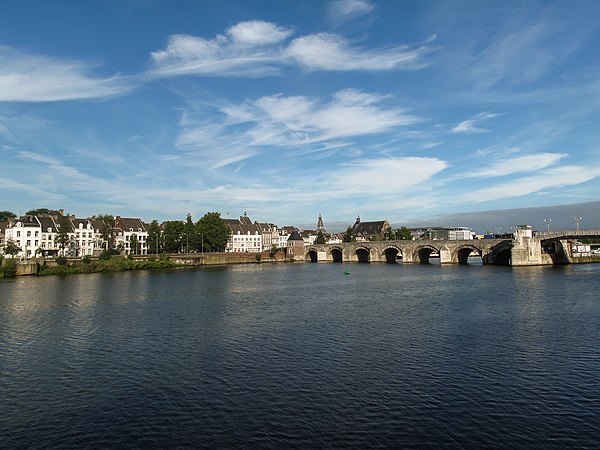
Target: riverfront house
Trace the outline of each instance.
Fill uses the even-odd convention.
[[[3,241],[0,246],[2,250],[9,241],[21,249],[16,256],[28,258],[38,256],[52,257],[61,256],[78,257],[98,255],[104,250],[108,248],[108,242],[103,238],[102,225],[99,221],[92,218],[79,219],[72,215],[64,215],[64,210],[58,210],[42,215],[25,216],[8,222],[2,227]],[[112,241],[113,249],[124,255],[136,254],[143,255],[147,254],[147,244],[148,234],[145,226],[140,219],[124,218],[117,216],[115,220],[115,226],[110,232],[113,237]],[[65,233],[66,239],[58,238],[61,233]]]

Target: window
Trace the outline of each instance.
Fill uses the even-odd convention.
[[[16,237],[20,237],[20,231],[17,231],[16,233]]]
[[[31,231],[28,230],[27,233],[27,237],[30,237],[31,235]]]

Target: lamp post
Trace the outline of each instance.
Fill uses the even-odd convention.
[[[201,253],[204,253],[203,244],[204,237],[203,233],[199,233],[201,234]]]
[[[552,219],[548,218],[545,218],[543,219],[547,226],[547,230],[549,233],[550,226],[550,222],[551,224]]]
[[[582,219],[582,217],[578,216],[574,216],[573,219],[574,220],[576,221],[576,231],[579,232],[580,228],[580,222]]]

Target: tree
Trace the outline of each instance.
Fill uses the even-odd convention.
[[[26,212],[26,215],[35,216],[40,216],[49,214],[50,210],[47,208],[36,208],[38,209],[33,209],[29,211]]]
[[[402,227],[396,231],[396,239],[401,240],[412,240],[412,235],[410,231],[407,227],[404,226]]]
[[[109,214],[100,214],[91,218],[99,222],[99,228],[101,236],[103,240],[106,244],[106,251],[113,249],[114,245],[114,236],[115,220],[113,216]]]
[[[17,255],[21,250],[21,249],[12,239],[8,239],[4,247],[4,252],[6,255],[13,256],[13,257]]]
[[[355,237],[353,232],[353,228],[352,227],[348,227],[343,237],[342,241],[345,242],[353,242],[355,241]]]
[[[199,244],[198,239],[198,235],[197,230],[192,220],[192,217],[190,213],[188,213],[186,219],[186,223],[185,221],[183,232],[186,239],[181,242],[185,244],[186,248],[185,251],[188,252],[192,249],[197,249]]]
[[[72,230],[71,225],[65,217],[62,217],[59,222],[58,227],[56,241],[59,245],[59,246],[64,257],[64,250],[66,246],[69,242],[69,234]]]
[[[317,237],[315,241],[315,244],[325,244],[326,242],[326,241],[320,229],[317,234]]]
[[[9,211],[0,211],[0,222],[2,222],[7,221],[11,219],[15,219],[17,217],[16,214],[13,213]]]
[[[221,218],[219,212],[207,212],[196,224],[196,229],[199,236],[201,236],[201,246],[203,242],[203,251],[224,251],[228,239],[230,234],[230,231]]]
[[[169,252],[176,252],[181,250],[184,225],[182,221],[168,221],[164,223],[163,236],[163,243],[164,251]]]
[[[157,220],[153,220],[150,225],[148,232],[148,253],[152,253],[158,254],[162,246],[160,246],[160,241],[161,233],[159,225]]]
[[[137,255],[139,252],[139,241],[137,235],[135,233],[131,235],[130,242],[130,255]]]

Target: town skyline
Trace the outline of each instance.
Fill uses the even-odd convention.
[[[600,4],[593,2],[430,2],[343,0],[324,2],[226,1],[138,2],[44,2],[28,0],[5,2],[0,20],[0,140],[3,174],[0,184],[2,208],[18,213],[23,206],[56,205],[85,217],[100,213],[164,220],[215,211],[235,218],[246,210],[253,218],[302,227],[310,225],[320,211],[335,228],[359,215],[366,220],[386,219],[395,225],[436,225],[505,228],[510,210],[528,211],[538,229],[551,214],[553,226],[569,227],[576,213],[591,227],[600,221],[592,205],[600,196],[600,156],[596,125],[600,118],[597,72]],[[480,214],[482,223],[459,223]]]

